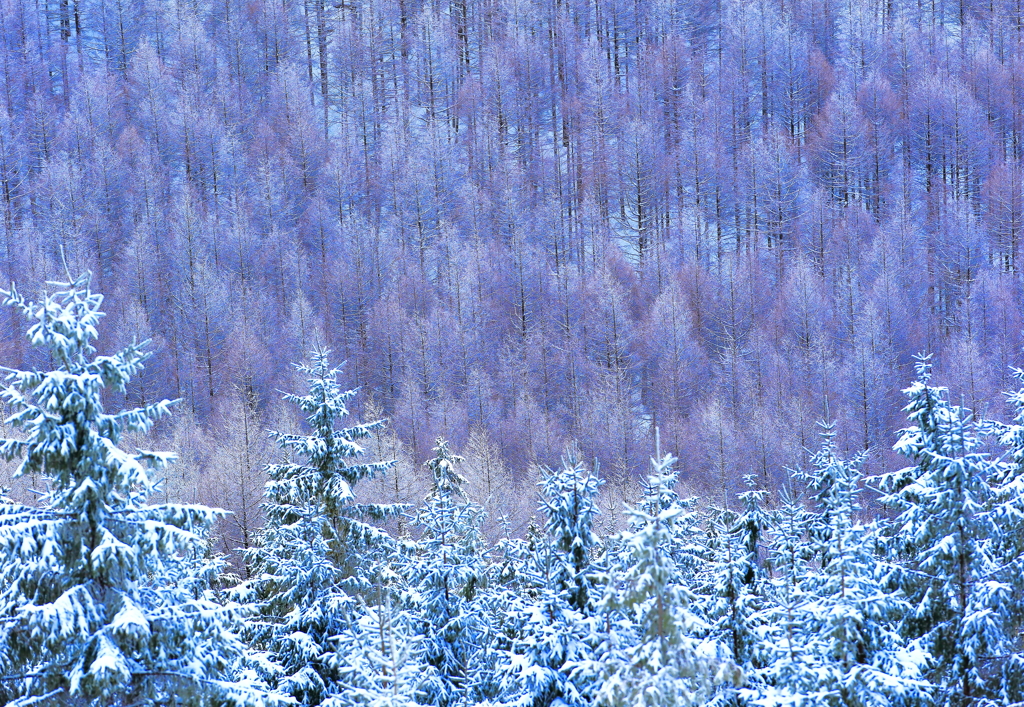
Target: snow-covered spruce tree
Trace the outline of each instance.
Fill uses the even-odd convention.
[[[637,530],[623,532],[622,539],[628,561],[611,570],[608,588],[599,605],[599,620],[594,625],[604,625],[596,666],[602,677],[594,702],[609,705],[703,705],[712,695],[715,685],[724,681],[737,682],[741,674],[717,640],[707,638],[708,626],[691,610],[696,596],[679,582],[679,570],[669,550],[681,524],[686,524],[687,511],[676,503],[654,514],[635,509],[627,510]],[[675,461],[671,454],[653,462],[652,484],[666,484],[674,477],[667,471]]]
[[[271,433],[292,461],[269,466],[265,506],[267,521],[259,546],[246,554],[254,577],[239,593],[257,605],[262,618],[252,626],[254,643],[268,652],[281,671],[273,677],[279,690],[309,705],[319,704],[338,689],[339,668],[331,639],[342,632],[359,609],[355,596],[372,588],[371,570],[383,554],[393,549],[391,537],[367,520],[381,521],[402,511],[398,506],[358,503],[352,491],[357,482],[387,470],[389,462],[363,462],[359,440],[366,438],[380,422],[343,427],[338,425],[348,414],[347,404],[356,391],[342,389],[337,382],[338,369],[329,365],[329,351],[319,348],[311,353],[311,364],[297,367],[308,376],[309,392],[303,396],[287,394],[284,399],[298,406],[306,416],[310,434]]]
[[[579,612],[589,613],[592,608],[591,586],[593,582],[589,565],[600,548],[599,540],[593,528],[594,518],[599,514],[596,499],[601,483],[596,476],[589,473],[570,451],[563,460],[562,467],[556,472],[544,470],[541,483],[542,510],[546,516],[545,531],[550,543],[545,570],[547,585],[562,595],[566,603]]]
[[[104,412],[104,391],[122,391],[146,360],[145,341],[108,356],[96,356],[93,344],[101,317],[102,296],[91,291],[89,273],[68,283],[50,283],[55,290],[37,302],[26,300],[13,286],[4,299],[32,322],[27,337],[48,355],[55,370],[7,370],[5,398],[14,412],[9,421],[24,432],[23,438],[0,440],[0,455],[21,459],[19,475],[40,475],[48,485],[36,505],[0,504],[0,702],[7,705],[128,705],[261,703],[266,696],[228,678],[244,648],[236,634],[241,621],[238,606],[216,604],[207,588],[220,567],[204,560],[207,534],[218,512],[202,506],[146,505],[156,486],[153,472],[171,460],[169,453],[126,452],[117,446],[123,433],[147,432],[157,419],[169,413],[169,401],[112,413]]]
[[[411,592],[412,610],[417,614],[422,644],[423,675],[416,698],[421,704],[448,707],[458,704],[473,704],[477,701],[472,689],[477,677],[473,675],[481,635],[486,634],[485,616],[478,605],[478,593],[485,588],[486,568],[482,554],[481,507],[466,500],[462,490],[463,479],[456,469],[463,459],[450,451],[447,441],[439,438],[434,449],[435,457],[425,463],[433,480],[432,490],[413,522],[422,530],[422,536],[400,570],[407,579]]]
[[[762,607],[765,579],[761,566],[761,545],[771,520],[763,505],[767,492],[753,487],[753,477],[749,475],[746,479],[750,488],[738,496],[744,508],[740,513],[727,508],[719,510],[710,521],[707,551],[710,557],[704,571],[698,574],[696,587],[703,613],[711,627],[711,632],[728,650],[732,660],[749,677],[755,675],[760,663],[754,656],[758,646],[759,626],[754,618]],[[715,696],[714,704],[732,705],[742,703],[735,686],[725,685]]]
[[[812,457],[813,471],[797,475],[807,482],[816,504],[808,513],[788,502],[780,511],[783,522],[778,532],[780,580],[772,584],[777,604],[762,614],[767,629],[760,647],[763,667],[757,674],[762,684],[752,691],[760,704],[791,704],[803,701],[858,707],[918,704],[925,697],[919,654],[907,648],[898,631],[898,620],[911,610],[900,591],[890,586],[891,567],[876,556],[876,526],[865,526],[856,521],[863,454],[850,459],[839,458],[835,448],[833,426],[825,426],[821,449]]]
[[[815,508],[810,520],[812,546],[819,558],[819,571],[809,574],[806,591],[814,599],[808,609],[816,632],[809,641],[814,653],[821,657],[823,668],[818,674],[823,689],[838,697],[841,704],[855,706],[914,705],[928,700],[926,685],[921,678],[921,655],[900,636],[898,622],[912,610],[896,583],[897,569],[878,553],[880,521],[865,525],[857,520],[860,490],[865,452],[844,460],[836,451],[834,425],[825,425],[821,449],[812,458],[813,469],[808,480],[815,502]],[[826,671],[830,677],[821,680]]]
[[[659,467],[652,459],[652,471],[643,485],[643,495],[638,505],[639,510],[649,515],[656,515],[669,508],[678,507],[687,511],[673,527],[672,546],[668,549],[680,574],[677,581],[693,584],[699,571],[703,569],[710,558],[706,544],[706,532],[702,529],[695,510],[698,505],[698,498],[681,499],[675,489],[678,481],[678,473],[671,465]],[[660,460],[660,437],[657,446],[656,458]],[[638,525],[632,530],[639,530]]]
[[[998,697],[999,681],[988,674],[992,662],[1014,644],[1002,607],[1012,600],[1011,586],[998,579],[1003,568],[992,541],[1002,532],[990,510],[995,497],[987,480],[1002,477],[1000,466],[984,450],[970,411],[949,402],[947,389],[929,385],[930,365],[927,358],[920,358],[916,366],[918,379],[904,391],[910,401],[905,408],[913,425],[903,430],[895,449],[911,459],[914,465],[881,478],[883,489],[889,493],[881,501],[900,512],[894,523],[893,545],[906,563],[903,586],[912,610],[905,618],[902,629],[907,639],[916,640],[931,656],[926,675],[935,687],[933,704],[960,705]]]
[[[997,568],[992,578],[1010,589],[1010,599],[992,607],[1003,623],[1005,636],[1020,636],[1024,631],[1024,387],[1008,394],[1008,399],[1015,411],[1013,424],[995,426],[1002,445],[1007,448],[1009,459],[991,481],[994,496],[991,511],[991,523],[1000,530],[990,538],[991,551],[997,562]],[[1008,704],[1024,702],[1024,650],[1019,642],[991,651],[985,670],[988,675],[999,674],[1001,699]],[[1024,370],[1014,369],[1014,376],[1024,382]]]
[[[531,582],[528,600],[509,603],[515,607],[513,622],[515,636],[509,649],[500,662],[503,702],[527,707],[546,707],[557,702],[567,706],[588,704],[588,685],[577,684],[571,677],[572,665],[592,661],[592,646],[586,641],[591,630],[586,618],[592,615],[595,572],[592,564],[601,546],[592,525],[599,509],[595,503],[601,480],[587,471],[570,450],[563,458],[561,467],[556,471],[544,468],[541,483],[541,511],[546,514],[545,534],[537,539],[534,555],[526,564]]]
[[[767,697],[772,695],[781,696],[780,702],[798,704],[814,691],[814,677],[804,670],[804,664],[814,656],[804,656],[804,624],[806,617],[804,610],[810,599],[805,594],[804,581],[811,570],[809,562],[813,552],[807,538],[808,513],[790,485],[781,491],[778,508],[773,509],[765,543],[769,553],[767,560],[774,574],[766,584],[760,611],[751,618],[751,622],[759,626],[755,643],[750,649],[753,662],[758,668],[748,676],[748,684],[741,692],[751,702],[777,703]]]
[[[323,707],[414,707],[423,672],[422,655],[422,638],[416,631],[416,617],[406,610],[395,606],[390,594],[382,592],[381,601],[375,604],[365,604],[336,640],[334,660],[338,668],[340,689],[323,703]]]

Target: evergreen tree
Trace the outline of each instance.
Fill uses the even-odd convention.
[[[425,464],[433,480],[432,490],[414,522],[423,533],[402,571],[409,583],[414,609],[418,616],[422,641],[424,671],[417,698],[421,704],[447,707],[473,701],[474,662],[481,638],[487,631],[478,600],[478,593],[485,588],[486,568],[482,554],[481,507],[466,500],[462,491],[464,480],[456,469],[463,459],[450,451],[447,441],[439,438],[434,448],[435,456]]]
[[[806,593],[806,580],[812,570],[809,566],[812,550],[807,538],[808,512],[790,486],[781,492],[779,506],[773,511],[768,534],[769,558],[774,574],[765,588],[765,599],[762,609],[753,620],[762,626],[757,643],[753,648],[754,660],[758,667],[744,693],[752,701],[775,696],[779,704],[796,704],[816,693],[814,669],[804,668],[814,660],[813,654],[805,652],[807,608],[813,601]]]
[[[985,452],[970,410],[950,404],[947,389],[929,385],[930,367],[927,358],[920,358],[917,365],[918,380],[904,391],[910,401],[905,409],[913,425],[903,430],[895,449],[911,459],[914,465],[882,478],[886,504],[901,512],[895,521],[895,546],[905,559],[904,590],[913,609],[903,620],[903,632],[909,639],[918,640],[931,656],[928,675],[936,690],[934,700],[938,704],[961,705],[998,695],[998,683],[987,676],[990,661],[1014,643],[1000,606],[1012,600],[1011,588],[999,579],[1000,563],[991,540],[1001,533],[990,510],[995,499],[988,481],[1002,477],[1000,466]]]
[[[993,498],[991,522],[998,531],[990,538],[991,550],[997,564],[992,578],[1008,588],[1009,594],[991,608],[1003,623],[1005,636],[1020,636],[1024,628],[1024,565],[1024,387],[1009,394],[1008,398],[1015,411],[1014,423],[996,426],[1000,440],[1009,452],[1010,461],[1000,467],[999,473],[992,478]],[[1000,675],[1000,698],[1008,703],[1024,702],[1024,652],[1018,642],[1011,642],[992,652],[986,673]],[[1014,369],[1014,376],[1024,382],[1024,370]]]
[[[755,618],[762,607],[765,579],[761,566],[761,545],[771,519],[762,507],[767,492],[753,487],[753,476],[746,479],[750,488],[739,495],[743,508],[742,513],[726,509],[719,511],[710,523],[708,548],[710,572],[699,578],[699,595],[703,604],[703,613],[710,622],[712,635],[725,645],[735,663],[748,677],[755,675],[760,662],[756,657],[759,624]],[[737,704],[740,699],[735,689],[727,685],[715,696],[719,704]]]
[[[310,366],[298,366],[308,377],[308,395],[285,395],[284,400],[296,404],[307,416],[310,434],[272,433],[278,444],[294,461],[269,466],[265,508],[268,520],[259,547],[246,554],[253,567],[253,579],[241,593],[258,604],[263,620],[252,628],[256,643],[267,650],[280,667],[275,679],[279,688],[306,704],[319,704],[338,689],[339,670],[332,641],[348,624],[359,609],[354,596],[371,588],[370,570],[375,560],[392,548],[390,536],[366,520],[380,521],[401,511],[397,506],[358,503],[352,489],[360,481],[387,470],[389,462],[360,462],[363,450],[358,441],[367,437],[380,423],[361,424],[342,429],[337,426],[348,414],[347,404],[356,392],[342,390],[337,382],[338,370],[329,366],[327,349],[314,350]]]
[[[218,511],[197,505],[147,505],[156,487],[153,472],[171,460],[171,454],[140,451],[132,455],[117,446],[124,434],[146,432],[171,409],[168,400],[108,414],[103,399],[112,392],[123,393],[148,356],[145,341],[108,356],[94,355],[103,297],[91,291],[89,273],[70,282],[50,284],[56,289],[38,302],[28,301],[12,286],[4,299],[32,322],[27,336],[55,366],[54,371],[6,369],[8,386],[3,395],[13,412],[9,422],[23,431],[23,438],[0,440],[0,456],[21,459],[18,475],[42,475],[48,485],[35,506],[0,503],[0,701],[9,705],[126,705],[260,703],[267,696],[230,679],[244,648],[237,635],[240,607],[216,603],[209,587],[220,566],[206,559],[207,535]]]
[[[821,448],[812,458],[813,471],[798,476],[807,482],[815,503],[810,512],[797,505],[790,496],[781,510],[782,525],[778,533],[780,580],[774,583],[776,606],[765,613],[766,635],[762,650],[760,701],[787,704],[808,701],[852,707],[914,704],[924,698],[920,659],[902,640],[897,630],[898,620],[910,610],[901,592],[891,587],[892,568],[875,556],[877,527],[856,522],[863,455],[844,460],[836,453],[834,427],[826,425]]]
[[[643,495],[638,505],[639,510],[649,515],[656,515],[665,510],[675,507],[683,508],[687,512],[680,517],[680,521],[673,526],[672,544],[668,549],[680,573],[679,580],[692,583],[696,580],[698,574],[710,559],[705,540],[706,534],[701,527],[700,521],[695,511],[698,505],[698,498],[681,499],[675,489],[678,482],[678,473],[672,465],[660,466],[654,464],[651,472],[643,483]],[[661,460],[660,449],[660,435],[658,435],[656,458]],[[632,530],[638,530],[640,526],[636,525]]]
[[[550,545],[547,561],[547,585],[562,595],[567,604],[579,612],[589,613],[592,608],[590,565],[594,555],[600,548],[599,540],[593,528],[594,518],[599,512],[595,500],[602,482],[595,476],[588,473],[571,451],[563,460],[562,468],[555,472],[545,470],[541,483],[542,509],[546,515],[545,529]]]
[[[622,541],[628,560],[612,572],[608,589],[601,603],[601,621],[607,626],[598,657],[602,678],[596,697],[597,703],[612,705],[703,705],[711,696],[715,684],[725,680],[738,681],[740,674],[717,641],[707,638],[708,626],[693,612],[694,594],[679,582],[679,570],[669,550],[680,528],[686,526],[686,510],[676,503],[655,513],[634,509],[628,511],[637,530],[623,532]],[[662,487],[674,480],[674,475],[667,473],[675,460],[670,454],[653,461],[652,485]],[[659,488],[658,495],[662,496],[667,489]]]
[[[807,641],[826,669],[819,673],[819,682],[842,704],[852,706],[915,704],[927,698],[921,678],[921,662],[898,633],[898,621],[911,610],[905,597],[892,581],[897,569],[877,555],[879,523],[864,525],[856,520],[865,452],[844,460],[836,452],[834,425],[825,425],[821,449],[812,458],[813,469],[808,481],[815,500],[816,512],[810,519],[812,547],[819,558],[819,570],[808,577],[806,590],[813,599],[808,611],[818,620],[811,624],[817,632]],[[820,677],[826,670],[829,676],[824,682]]]
[[[417,704],[415,697],[418,692],[423,670],[422,658],[422,637],[417,635],[415,628],[415,617],[406,610],[395,607],[390,596],[385,594],[379,604],[363,606],[355,621],[350,622],[338,637],[333,658],[338,672],[340,689],[323,703],[325,707],[347,707],[361,705],[376,707],[411,707]]]
[[[576,684],[571,675],[573,665],[592,660],[592,646],[586,642],[591,629],[587,620],[594,612],[593,596],[596,574],[593,563],[601,545],[592,525],[599,511],[595,502],[601,481],[587,471],[570,450],[557,471],[544,469],[541,483],[541,510],[546,514],[545,535],[537,539],[532,558],[527,563],[532,581],[531,601],[518,603],[514,623],[516,635],[501,667],[505,703],[534,707],[546,707],[556,702],[566,705],[587,704],[588,685]]]

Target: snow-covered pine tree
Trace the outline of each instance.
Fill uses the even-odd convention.
[[[530,599],[513,602],[515,634],[509,650],[500,663],[504,703],[527,707],[546,707],[556,702],[567,706],[587,704],[588,685],[577,684],[571,677],[572,665],[592,661],[592,647],[587,641],[590,629],[587,619],[593,612],[594,569],[592,564],[601,547],[593,526],[598,510],[596,502],[601,480],[588,472],[572,450],[568,450],[558,470],[542,469],[541,509],[546,515],[545,534],[535,539],[534,556],[526,561]]]
[[[805,654],[806,607],[811,600],[805,593],[805,581],[811,570],[809,562],[813,552],[807,537],[808,515],[803,503],[790,485],[781,491],[778,507],[773,510],[766,540],[769,552],[768,562],[774,573],[765,587],[761,610],[750,620],[760,626],[756,643],[751,650],[758,669],[749,676],[748,684],[742,692],[748,701],[773,705],[799,704],[816,690],[814,676],[804,666],[814,660],[813,654]]]
[[[580,612],[589,613],[592,608],[590,565],[594,555],[601,547],[593,527],[594,519],[598,514],[596,499],[601,483],[597,477],[589,473],[571,450],[563,460],[562,466],[556,473],[546,468],[542,476],[541,487],[542,509],[546,516],[545,531],[550,543],[546,583],[557,592],[562,593],[567,604]]]
[[[761,545],[770,523],[770,517],[763,507],[767,492],[754,486],[753,477],[747,476],[748,490],[738,495],[744,510],[720,509],[710,520],[707,552],[710,556],[705,572],[698,574],[698,595],[702,605],[702,612],[711,625],[711,632],[728,650],[732,660],[748,677],[756,675],[756,669],[761,666],[755,655],[758,644],[758,625],[754,618],[762,607],[765,579],[761,566]],[[725,685],[715,697],[715,704],[729,705],[740,704],[740,699],[734,686]]]
[[[998,682],[987,674],[995,656],[1014,644],[1000,607],[1012,600],[1011,588],[997,577],[1002,567],[991,540],[1001,533],[990,510],[995,497],[987,480],[1001,478],[1000,465],[985,452],[970,410],[949,403],[947,389],[929,385],[930,367],[927,357],[919,358],[916,368],[918,379],[904,391],[909,400],[905,409],[913,425],[903,430],[895,449],[911,459],[915,465],[882,477],[882,488],[889,493],[881,501],[901,512],[895,521],[894,544],[906,563],[903,586],[912,610],[903,621],[903,633],[930,653],[931,663],[927,675],[935,688],[933,704],[961,705],[999,696]]]
[[[808,513],[787,503],[780,514],[785,521],[779,533],[781,581],[774,583],[776,607],[763,615],[768,629],[762,646],[764,667],[759,673],[761,682],[759,704],[794,704],[802,701],[858,707],[916,704],[925,697],[919,655],[908,649],[898,632],[898,620],[910,610],[901,592],[889,585],[892,568],[875,556],[876,528],[856,521],[863,454],[844,460],[836,451],[833,425],[826,425],[820,450],[812,456],[813,471],[797,476],[808,483],[815,505]]]
[[[390,593],[382,592],[378,603],[363,605],[358,613],[337,638],[335,643],[336,651],[333,658],[338,672],[340,689],[323,703],[323,707],[415,707],[423,672],[422,655],[422,636],[417,634],[414,615],[406,610],[396,606]]]
[[[676,503],[653,514],[637,509],[627,510],[637,530],[623,532],[622,541],[628,560],[612,570],[607,592],[600,604],[601,623],[610,627],[603,638],[598,659],[603,679],[596,695],[596,703],[610,705],[698,705],[707,703],[717,682],[739,680],[740,672],[717,641],[707,638],[708,627],[691,609],[695,597],[689,588],[679,583],[679,571],[670,551],[679,526],[686,523],[686,510]],[[653,461],[652,485],[664,485],[674,478],[668,471],[675,460],[670,454]]]
[[[819,560],[819,570],[808,577],[807,593],[814,599],[807,608],[815,621],[816,634],[810,638],[811,650],[821,658],[823,669],[818,672],[820,682],[845,705],[856,706],[916,705],[927,697],[921,677],[920,655],[908,647],[899,634],[898,623],[911,609],[893,580],[895,568],[877,555],[879,526],[877,522],[866,526],[858,521],[860,485],[866,452],[847,459],[841,458],[836,451],[834,424],[823,425],[821,449],[811,458],[813,469],[808,480],[816,506],[810,522],[810,535]]]
[[[656,515],[664,510],[675,507],[683,508],[686,512],[673,527],[672,545],[669,549],[680,575],[676,580],[688,584],[693,584],[699,571],[703,569],[710,558],[705,541],[706,533],[701,527],[701,523],[695,510],[698,506],[698,498],[681,499],[676,490],[678,479],[678,471],[671,465],[660,467],[653,462],[651,472],[643,484],[643,495],[638,504],[638,509],[649,515]],[[660,452],[660,435],[658,435],[656,459],[662,459]],[[640,526],[636,525],[632,530],[638,530]]]
[[[706,620],[710,628],[710,635],[716,638],[728,650],[730,658],[746,677],[754,673],[752,653],[757,639],[752,619],[760,604],[760,599],[743,580],[746,568],[745,554],[733,531],[736,513],[724,512],[710,520],[710,527],[708,548],[711,553],[708,576],[699,578],[695,591],[698,603],[698,611]],[[737,686],[726,685],[719,689],[709,704],[720,705],[735,705],[742,704],[737,692]]]
[[[337,381],[338,369],[329,365],[329,351],[320,347],[311,353],[311,364],[297,366],[308,377],[309,393],[303,396],[287,394],[283,398],[305,412],[310,434],[271,433],[291,461],[268,467],[270,479],[265,488],[267,521],[258,547],[246,554],[254,577],[239,593],[258,605],[262,620],[253,625],[253,639],[280,667],[280,674],[273,676],[279,689],[306,704],[319,704],[336,690],[339,673],[332,639],[343,631],[358,608],[355,596],[372,588],[371,570],[382,555],[394,549],[391,537],[367,520],[381,521],[402,511],[400,506],[358,503],[352,490],[358,482],[388,469],[387,461],[363,462],[359,440],[366,438],[380,423],[358,424],[347,428],[338,426],[349,413],[347,404],[357,391],[343,390]]]
[[[102,296],[91,291],[89,273],[70,282],[49,284],[55,289],[37,302],[27,300],[12,286],[3,298],[31,321],[27,337],[48,356],[55,370],[6,370],[8,387],[2,394],[14,412],[9,421],[24,432],[23,438],[0,440],[0,455],[21,460],[19,475],[40,475],[48,485],[36,505],[0,504],[0,701],[7,705],[128,705],[261,703],[267,695],[230,681],[230,672],[244,649],[236,633],[240,623],[239,607],[217,603],[208,589],[220,566],[205,560],[208,532],[218,512],[199,505],[147,505],[156,485],[153,472],[171,460],[172,454],[122,450],[117,446],[123,434],[149,431],[156,420],[170,413],[168,400],[108,414],[104,409],[104,392],[123,392],[148,356],[145,341],[108,356],[96,356],[93,343],[101,317]]]
[[[1003,623],[1005,636],[1020,636],[1024,630],[1024,387],[1007,394],[1015,413],[1013,424],[995,426],[1002,445],[1007,448],[1010,460],[1001,466],[999,472],[991,481],[994,496],[991,511],[991,523],[1000,530],[990,538],[992,555],[997,559],[997,570],[992,578],[1010,589],[1009,599],[998,603],[993,609]],[[1000,699],[1009,704],[1024,702],[1024,652],[1018,642],[990,651],[992,657],[986,667],[987,674],[998,674],[1000,683]],[[1024,383],[1024,370],[1014,369],[1014,376]]]
[[[486,568],[482,554],[481,507],[466,500],[462,490],[463,479],[457,468],[463,458],[452,453],[446,440],[439,438],[434,449],[435,456],[425,463],[433,481],[432,490],[413,522],[423,533],[406,565],[400,568],[411,589],[413,610],[417,612],[422,643],[424,670],[417,697],[420,704],[447,707],[458,704],[473,704],[474,663],[480,635],[488,631],[483,624],[484,616],[477,604],[477,594],[486,587]]]

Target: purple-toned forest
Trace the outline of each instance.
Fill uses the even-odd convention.
[[[659,0],[197,0],[0,0],[0,201],[3,247],[1,279],[30,292],[52,276],[89,268],[95,290],[107,293],[104,348],[151,336],[155,355],[129,391],[129,403],[182,397],[174,423],[159,431],[182,457],[180,493],[208,494],[227,483],[239,533],[248,534],[262,498],[262,466],[274,452],[264,430],[283,426],[279,391],[296,389],[293,367],[318,342],[346,361],[343,384],[360,387],[359,415],[389,418],[388,452],[418,469],[441,434],[489,475],[524,475],[533,463],[554,464],[570,440],[611,479],[629,477],[645,468],[659,428],[662,448],[679,456],[682,480],[702,493],[738,488],[745,473],[774,486],[786,466],[805,465],[822,419],[838,420],[838,448],[851,453],[870,447],[869,470],[879,472],[899,464],[891,450],[916,352],[934,353],[935,379],[976,410],[1002,413],[1012,365],[1023,365],[1021,251],[1024,222],[1024,5],[1018,0],[793,0],[664,2]],[[30,354],[11,310],[0,311],[0,360],[19,367]]]

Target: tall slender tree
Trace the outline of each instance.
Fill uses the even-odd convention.
[[[903,587],[914,610],[905,614],[902,629],[907,639],[918,640],[931,656],[927,676],[934,687],[936,704],[963,705],[995,697],[998,683],[985,677],[990,658],[1001,653],[1014,642],[998,606],[1010,600],[1010,587],[994,575],[1001,566],[990,541],[1001,534],[990,511],[994,496],[990,481],[1000,475],[1000,464],[986,452],[971,410],[950,404],[948,389],[930,385],[931,366],[928,357],[919,357],[916,366],[917,380],[904,391],[908,399],[906,410],[913,425],[903,430],[895,449],[913,461],[913,465],[883,477],[884,503],[898,510],[894,546],[906,561]]]
[[[481,507],[466,500],[462,488],[464,481],[457,468],[464,460],[451,451],[446,440],[439,438],[434,448],[435,456],[426,463],[433,480],[432,491],[416,517],[416,523],[422,530],[422,536],[407,567],[401,568],[414,592],[423,643],[424,672],[417,696],[421,704],[450,707],[472,698],[472,667],[476,645],[485,629],[477,595],[487,586],[480,530]]]
[[[603,676],[595,698],[599,704],[668,705],[704,705],[712,695],[716,684],[724,680],[738,683],[741,673],[715,638],[707,638],[707,625],[695,612],[696,598],[691,589],[680,582],[678,566],[670,551],[677,534],[686,527],[687,511],[676,501],[667,506],[653,505],[628,511],[637,530],[622,533],[623,565],[612,570],[607,591],[600,604],[601,621],[611,627],[599,653]],[[652,459],[652,473],[649,483],[657,489],[657,498],[670,498],[675,475],[669,471],[676,458],[666,455],[660,459]]]
[[[269,466],[265,508],[267,519],[260,545],[245,554],[253,569],[253,578],[243,589],[241,594],[257,604],[263,620],[252,626],[253,639],[280,665],[277,674],[271,676],[281,690],[308,705],[319,704],[338,690],[340,667],[335,655],[333,640],[352,619],[358,603],[356,596],[373,588],[371,573],[374,561],[393,548],[391,537],[367,520],[383,521],[401,511],[400,506],[358,503],[352,489],[359,481],[383,472],[391,465],[386,461],[364,462],[360,458],[363,453],[359,440],[366,438],[382,423],[359,424],[343,429],[337,426],[348,414],[348,403],[357,391],[342,389],[337,381],[339,369],[329,366],[329,351],[320,347],[312,352],[310,364],[297,367],[308,376],[309,392],[304,396],[285,394],[285,400],[298,406],[307,416],[309,434],[275,432],[271,434],[293,461]]]

